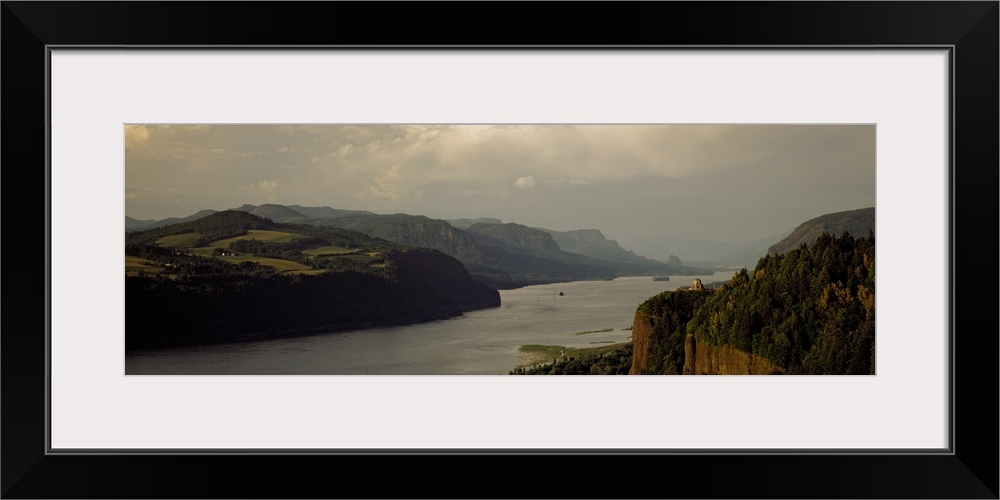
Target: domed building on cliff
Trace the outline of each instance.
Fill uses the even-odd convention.
[[[710,290],[705,288],[702,282],[699,278],[692,279],[691,286],[684,286],[677,289],[679,291],[695,291],[702,292]]]

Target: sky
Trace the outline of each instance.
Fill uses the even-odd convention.
[[[438,219],[490,217],[553,230],[599,229],[609,238],[625,243],[644,236],[669,235],[686,239],[744,242],[786,233],[802,222],[827,213],[876,206],[876,129],[874,125],[205,125],[125,124],[125,215],[141,220],[185,217],[205,208],[217,210],[270,203],[423,215]]]

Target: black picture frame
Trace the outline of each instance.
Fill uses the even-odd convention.
[[[490,497],[889,498],[998,498],[997,316],[998,140],[998,13],[998,2],[704,2],[555,4],[551,10],[520,3],[120,2],[2,2],[3,173],[6,282],[3,290],[2,349],[2,494],[4,498],[419,497]],[[945,454],[590,455],[521,453],[497,454],[342,455],[138,454],[51,455],[46,449],[46,288],[47,216],[47,46],[344,46],[515,46],[664,47],[668,46],[813,47],[951,46],[953,82],[953,139],[952,277],[974,276],[953,289],[953,450]],[[384,478],[370,483],[363,477],[372,470]],[[565,470],[576,470],[584,480],[562,477]],[[466,490],[465,484],[483,485],[479,491]]]

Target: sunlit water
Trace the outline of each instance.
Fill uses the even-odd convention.
[[[195,347],[127,352],[125,358],[125,375],[166,374],[208,375],[213,374],[241,375],[252,374],[282,375],[303,374],[333,375],[344,374],[393,374],[412,375],[435,374],[506,374],[520,363],[518,348],[525,344],[557,345],[571,347],[593,347],[628,341],[635,311],[639,304],[657,293],[688,285],[695,276],[672,276],[670,281],[653,281],[651,277],[626,277],[608,281],[584,281],[533,286],[500,292],[502,305],[498,308],[469,312],[458,318],[415,325],[314,335],[306,337]],[[734,272],[727,271],[708,276],[696,276],[706,283],[728,280]],[[613,331],[577,335],[583,331],[609,329]]]

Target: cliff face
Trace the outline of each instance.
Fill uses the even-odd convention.
[[[683,374],[736,375],[766,375],[785,372],[783,368],[774,365],[765,359],[755,355],[741,351],[727,345],[716,346],[700,341],[696,341],[693,335],[688,335],[685,341],[685,360]]]
[[[633,352],[633,357],[632,366],[629,372],[630,375],[642,374],[647,362],[650,343],[650,337],[653,331],[653,324],[651,319],[643,313],[641,309],[637,309],[634,317],[632,334]]]
[[[696,292],[694,283],[689,291],[663,292],[646,300],[638,307],[652,326],[650,334],[644,336],[643,322],[636,322],[635,368],[633,374],[799,374],[874,375],[875,368],[875,237],[856,238],[847,233],[839,238],[823,232],[814,242],[783,254],[762,256],[753,272],[742,269],[726,283],[710,292]]]
[[[687,335],[684,344],[684,358],[683,375],[766,375],[785,372],[783,368],[772,364],[764,358],[739,350],[727,345],[715,346],[695,339],[693,335]],[[650,357],[651,339],[653,332],[653,320],[641,310],[637,310],[634,317],[632,334],[633,354],[632,366],[629,372],[630,376],[649,373],[647,365]]]
[[[765,375],[784,372],[784,368],[774,365],[764,358],[739,350],[728,345],[717,346],[696,340],[693,335],[685,335],[683,349],[684,360],[682,374],[687,375]],[[656,349],[653,337],[655,320],[640,308],[636,310],[632,327],[632,364],[629,374],[634,375],[664,373],[656,366],[648,366],[658,357],[652,353]],[[663,339],[657,341],[662,343]]]

